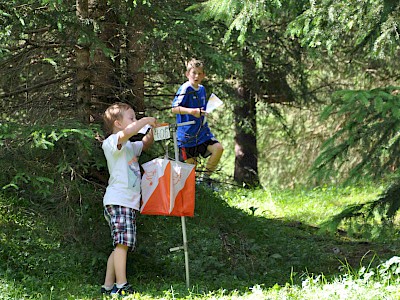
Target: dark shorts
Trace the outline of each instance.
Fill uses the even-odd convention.
[[[207,149],[208,146],[216,143],[220,143],[215,139],[213,138],[199,145],[192,147],[180,147],[179,150],[180,157],[180,161],[185,161],[190,158],[195,158],[200,156],[200,155],[204,158],[205,158],[211,155],[211,154]]]
[[[115,248],[117,244],[126,245],[132,252],[135,248],[136,242],[136,210],[131,208],[115,205],[107,205],[104,210],[104,215],[109,225],[111,232],[111,236],[113,241],[113,245]]]

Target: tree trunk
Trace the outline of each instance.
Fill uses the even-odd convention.
[[[91,97],[91,90],[90,86],[91,78],[91,74],[89,68],[90,62],[90,58],[89,45],[85,43],[80,43],[78,42],[76,46],[76,68],[77,66],[76,74],[77,85],[76,93],[78,110],[76,111],[80,114],[79,119],[83,121],[83,122],[88,121],[88,115],[87,110],[90,105]],[[84,22],[89,16],[89,0],[76,0],[76,13],[78,18],[81,22],[82,27],[86,26]]]
[[[91,117],[95,120],[100,118],[105,105],[114,103],[118,100],[117,96],[118,92],[116,88],[118,86],[116,78],[116,67],[111,57],[106,54],[103,48],[98,48],[94,51],[93,64],[93,97],[95,101],[92,102],[91,109]],[[120,44],[117,31],[117,18],[113,9],[108,4],[108,0],[94,0],[94,18],[99,27],[99,32],[98,37],[106,48],[113,51],[113,54],[118,54],[120,50]]]
[[[256,116],[256,87],[252,86],[256,77],[256,68],[253,60],[248,58],[246,48],[243,51],[243,59],[242,63],[243,67],[243,75],[242,82],[237,91],[239,101],[235,105],[234,109],[235,131],[235,159],[234,180],[245,187],[253,187],[259,185],[258,166],[257,135]]]
[[[257,140],[256,135],[257,131],[256,120],[256,104],[255,97],[248,87],[242,86],[238,88],[238,96],[240,101],[236,104],[234,109],[235,127],[235,159],[234,180],[245,187],[252,187],[260,185],[258,173],[258,161]]]
[[[145,59],[145,45],[140,40],[143,35],[143,31],[142,27],[145,22],[143,19],[144,14],[142,12],[140,3],[139,3],[134,12],[135,17],[133,18],[128,27],[127,37],[128,37],[127,43],[128,47],[127,66],[128,87],[127,88],[130,92],[128,95],[128,101],[133,107],[138,118],[143,117],[145,108],[144,101],[144,72],[143,68]]]

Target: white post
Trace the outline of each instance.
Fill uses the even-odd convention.
[[[184,250],[185,266],[186,282],[186,286],[189,290],[190,285],[189,268],[189,262],[188,247],[186,231],[186,226],[185,217],[181,216],[182,231],[183,241],[183,246],[181,246],[175,247],[170,249],[171,252],[183,249]],[[175,157],[175,161],[179,161],[179,151],[178,147],[177,142],[176,128],[179,126],[185,126],[190,125],[196,123],[193,121],[188,121],[190,122],[186,122],[178,124],[175,124],[174,123],[175,127],[172,126],[170,127],[173,134],[174,148]]]

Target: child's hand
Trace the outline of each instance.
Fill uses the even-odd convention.
[[[195,116],[196,118],[200,118],[202,116],[206,116],[207,114],[208,113],[201,108],[195,108],[193,109],[192,110],[191,115]]]
[[[148,118],[147,122],[148,120],[147,124],[153,127],[153,128],[156,127],[156,118],[152,117],[146,117]]]

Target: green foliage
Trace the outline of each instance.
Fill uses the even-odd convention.
[[[379,265],[377,269],[378,269],[379,278],[386,284],[397,281],[399,277],[400,273],[400,257],[396,256],[393,257],[387,261]]]
[[[18,123],[0,124],[0,140],[3,146],[0,152],[4,168],[8,171],[1,174],[0,181],[3,190],[17,191],[21,194],[41,202],[53,202],[58,198],[68,201],[70,197],[74,197],[79,194],[78,183],[74,188],[74,182],[89,179],[95,173],[105,169],[106,165],[99,142],[95,138],[99,128],[95,127],[87,127],[79,123],[68,121],[60,121],[53,125],[25,126]]]
[[[363,202],[354,204],[347,204],[345,208],[339,213],[336,214],[320,225],[324,229],[322,230],[336,231],[339,226],[344,224],[347,228],[349,234],[353,236],[361,237],[369,239],[385,239],[396,234],[395,224],[400,205],[399,193],[400,189],[400,183],[396,181],[378,195],[373,196],[373,198]]]
[[[332,54],[336,51],[347,49],[353,53],[359,50],[365,50],[373,56],[384,57],[389,57],[398,50],[398,32],[400,7],[398,1],[392,0],[371,0],[360,2],[355,0],[349,1],[335,1],[326,0],[322,1],[310,1],[309,5],[299,17],[292,22],[288,30],[289,34],[300,37],[304,45],[310,47],[322,47]]]
[[[318,112],[308,109],[292,107],[285,107],[276,111],[268,104],[258,103],[257,109],[258,111],[257,123],[258,133],[258,148],[263,150],[259,152],[259,172],[261,181],[264,186],[273,187],[285,187],[312,186],[313,182],[309,178],[309,169],[317,155],[319,147],[323,142],[323,138],[329,131],[330,124],[323,126],[318,119]],[[318,110],[317,104],[314,109]]]
[[[290,102],[297,100],[299,102],[310,100],[309,93],[305,93],[308,83],[308,77],[303,64],[299,64],[305,54],[299,46],[296,40],[289,38],[285,35],[286,26],[291,19],[295,18],[301,10],[302,1],[295,2],[273,1],[211,1],[192,6],[196,8],[201,8],[198,18],[201,20],[212,21],[217,24],[225,24],[225,27],[218,28],[220,32],[225,32],[223,42],[222,49],[228,50],[227,54],[240,64],[235,70],[238,77],[238,82],[245,82],[253,94],[257,95],[257,102],[273,103]],[[245,74],[244,70],[251,61],[251,73]]]
[[[322,145],[321,152],[314,164],[314,175],[321,179],[327,178],[343,168],[348,168],[348,179],[356,180],[368,175],[378,178],[392,170],[396,170],[399,163],[400,142],[398,133],[400,129],[400,106],[398,91],[400,87],[388,87],[370,90],[348,91],[340,91],[335,93],[333,102],[322,114],[322,118],[326,118],[331,115],[342,121],[337,130]]]
[[[318,180],[341,179],[347,183],[369,177],[374,179],[387,178],[392,182],[382,194],[367,202],[348,206],[325,223],[324,227],[330,230],[336,230],[340,223],[345,223],[352,234],[371,238],[381,238],[392,235],[391,226],[397,215],[400,205],[398,176],[400,145],[399,135],[400,125],[399,86],[366,90],[350,91],[346,90],[335,93],[333,103],[326,108],[322,115],[323,120],[334,116],[337,120],[341,120],[337,129],[325,142],[321,147],[321,151],[314,163],[313,174]]]
[[[271,108],[263,95],[289,95],[281,91],[290,91],[304,102],[316,96],[308,92],[318,90],[320,99],[327,99],[330,91],[347,86],[365,91],[344,91],[324,113],[323,119],[341,123],[333,138],[323,147],[325,151],[316,163],[319,179],[340,181],[343,174],[356,178],[372,173],[376,178],[397,167],[398,148],[397,123],[399,117],[398,98],[391,99],[390,89],[370,90],[371,86],[389,85],[398,78],[398,58],[394,54],[398,46],[395,30],[398,26],[398,1],[381,1],[367,1],[358,6],[359,2],[323,1],[318,5],[313,1],[309,10],[304,9],[309,1],[208,1],[212,10],[205,10],[207,22],[196,19],[198,10],[184,10],[194,1],[107,1],[107,11],[114,14],[118,40],[126,36],[127,24],[141,16],[139,31],[143,33],[138,42],[147,53],[144,66],[147,113],[166,119],[171,117],[163,112],[168,109],[177,85],[183,81],[184,60],[192,56],[202,57],[207,63],[207,74],[211,80],[205,83],[209,92],[218,91],[218,95],[227,102],[234,98],[235,85],[242,75],[241,60],[251,58],[257,69],[256,76],[249,77],[259,93],[260,111],[269,112],[258,118],[261,155],[260,168],[265,182],[293,186],[306,182],[306,169],[332,125],[314,128],[315,122],[305,114],[295,121],[297,114],[280,118],[281,107]],[[48,0],[38,1],[14,1],[0,2],[0,23],[6,25],[0,29],[0,64],[2,72],[0,87],[2,113],[1,120],[0,157],[5,169],[0,178],[0,186],[6,191],[42,204],[47,209],[56,207],[73,222],[83,217],[93,202],[85,202],[82,184],[86,182],[101,190],[99,175],[104,175],[105,162],[93,129],[81,124],[62,124],[53,121],[68,115],[77,116],[75,76],[75,43],[90,47],[92,56],[99,50],[115,62],[118,84],[109,90],[105,100],[123,99],[132,92],[124,77],[126,61],[118,55],[125,54],[124,44],[120,53],[110,49],[98,36],[102,31],[101,23],[107,18],[76,20],[75,1]],[[245,281],[271,266],[265,262],[253,267],[258,248],[269,250],[266,244],[258,245],[256,237],[246,238],[248,231],[222,228],[219,234],[206,230],[201,231],[211,242],[195,246],[206,251],[208,259],[194,264],[200,275],[211,270],[208,280],[214,275],[225,284],[224,270],[232,269],[236,279]],[[305,12],[292,25],[289,35],[303,38],[304,45],[316,47],[321,43],[329,50],[330,58],[317,54],[309,60],[296,40],[285,36],[286,25],[301,12]],[[148,266],[145,259],[140,266],[152,273],[159,264],[167,268],[183,262],[178,254],[169,259],[154,257],[155,265]],[[232,118],[214,124],[221,133],[232,141]],[[381,219],[365,226],[374,235],[387,211],[382,207],[374,211],[379,212]],[[222,245],[216,241],[219,235],[234,251],[222,253],[214,250]],[[356,236],[364,229],[357,224],[344,223]],[[385,58],[370,60],[368,51],[356,56],[365,46],[371,46],[372,56]],[[279,270],[279,257],[274,255],[272,268]],[[256,216],[260,211],[254,202],[249,210]],[[290,253],[297,266],[302,266],[299,257]],[[75,227],[71,224],[68,235],[76,237]],[[224,153],[231,151],[229,167],[233,166],[233,147]],[[224,214],[215,218],[230,218],[237,215]],[[288,84],[277,87],[276,78]],[[88,193],[90,201],[101,195]],[[165,275],[178,276],[180,270],[172,268],[175,273]],[[271,111],[276,113],[277,118],[269,118]],[[245,58],[241,50],[244,46],[247,50]],[[333,176],[330,170],[339,170]],[[179,240],[164,234],[175,242]],[[247,269],[250,261],[253,270]],[[278,271],[270,277],[279,276]],[[235,227],[233,220],[229,225]]]
[[[239,43],[243,45],[245,42],[248,31],[253,30],[253,32],[258,28],[263,21],[268,20],[273,20],[276,16],[274,9],[277,8],[281,8],[282,4],[280,0],[246,1],[230,1],[232,0],[222,1],[209,0],[200,4],[203,9],[203,17],[206,19],[213,19],[225,23],[228,27],[224,40],[228,41],[231,37],[233,31],[239,32],[237,39]]]

